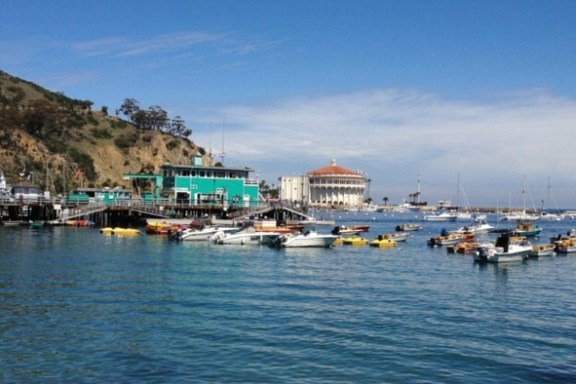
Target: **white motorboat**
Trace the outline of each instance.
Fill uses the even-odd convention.
[[[424,221],[440,221],[444,222],[449,221],[456,221],[457,219],[457,214],[446,211],[445,211],[438,213],[434,214],[426,215],[423,216]]]
[[[205,241],[210,240],[213,235],[220,231],[226,233],[236,232],[240,228],[232,227],[226,227],[208,226],[200,229],[192,228],[188,228],[176,232],[173,237],[174,239],[184,241]]]
[[[278,237],[273,243],[273,245],[281,248],[304,247],[320,247],[327,248],[332,246],[338,237],[337,235],[331,234],[321,234],[315,231],[308,231],[304,233],[283,235]]]
[[[481,244],[474,254],[474,261],[479,262],[499,263],[506,262],[516,262],[525,260],[533,250],[532,244],[525,239],[519,242],[511,242],[509,234],[503,234],[497,239],[496,244],[489,243]]]
[[[540,215],[530,214],[525,211],[521,211],[523,212],[513,212],[506,214],[501,215],[501,220],[506,221],[534,221],[539,219]]]
[[[258,231],[253,226],[249,226],[233,233],[223,231],[219,231],[214,234],[211,239],[217,244],[226,245],[226,244],[245,245],[269,245],[282,234],[277,232],[267,231]]]
[[[542,212],[540,215],[540,220],[545,221],[561,221],[565,219],[565,215],[558,213]]]
[[[494,228],[494,226],[490,225],[490,224],[483,220],[476,222],[468,226],[464,226],[455,231],[456,232],[470,232],[475,234],[486,233],[491,232]]]
[[[405,223],[407,224],[398,224],[395,228],[396,231],[418,231],[422,229],[422,226],[419,224],[409,223]]]

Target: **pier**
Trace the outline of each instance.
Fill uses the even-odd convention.
[[[190,204],[168,199],[120,199],[116,201],[75,203],[61,198],[46,198],[40,197],[36,199],[0,199],[0,226],[4,223],[11,223],[42,222],[54,225],[61,225],[74,220],[88,220],[101,227],[114,226],[132,226],[143,225],[149,220],[192,220],[196,218],[209,217],[215,220],[231,222],[258,219],[268,219],[280,222],[316,222],[315,218],[295,209],[278,204],[271,204],[267,202],[261,202],[255,207],[243,207],[218,203],[214,204]]]

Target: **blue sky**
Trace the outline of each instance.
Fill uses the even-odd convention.
[[[526,206],[576,207],[576,173],[571,171],[575,157],[573,137],[576,126],[576,0],[466,1],[462,0],[342,1],[249,1],[62,1],[0,0],[0,69],[72,97],[93,100],[97,109],[107,105],[112,112],[128,97],[137,99],[144,108],[158,104],[172,116],[181,115],[193,132],[191,140],[217,154],[224,148],[226,165],[256,168],[259,178],[277,186],[280,175],[296,175],[328,165],[333,157],[340,166],[365,172],[371,180],[370,195],[378,203],[386,196],[395,204],[414,192],[419,174],[424,201],[467,199],[471,205],[506,206]],[[458,179],[463,190],[458,195]]]

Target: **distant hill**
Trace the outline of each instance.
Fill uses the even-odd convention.
[[[124,173],[158,173],[162,164],[189,164],[191,154],[200,153],[205,156],[207,163],[212,161],[205,151],[186,138],[161,130],[141,127],[115,116],[109,116],[105,106],[99,111],[92,111],[92,101],[72,99],[59,92],[49,91],[35,84],[0,71],[0,171],[4,172],[10,184],[14,185],[27,179],[53,193],[60,193],[79,186],[89,187],[120,186],[132,188],[131,182],[121,179]]]

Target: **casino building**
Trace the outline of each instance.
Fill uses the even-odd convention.
[[[298,205],[306,205],[310,207],[325,208],[335,207],[340,208],[359,207],[363,204],[365,191],[367,187],[368,180],[362,172],[358,171],[353,171],[344,167],[337,165],[334,158],[330,165],[311,171],[299,176],[288,176],[280,178],[280,196],[282,200]]]

